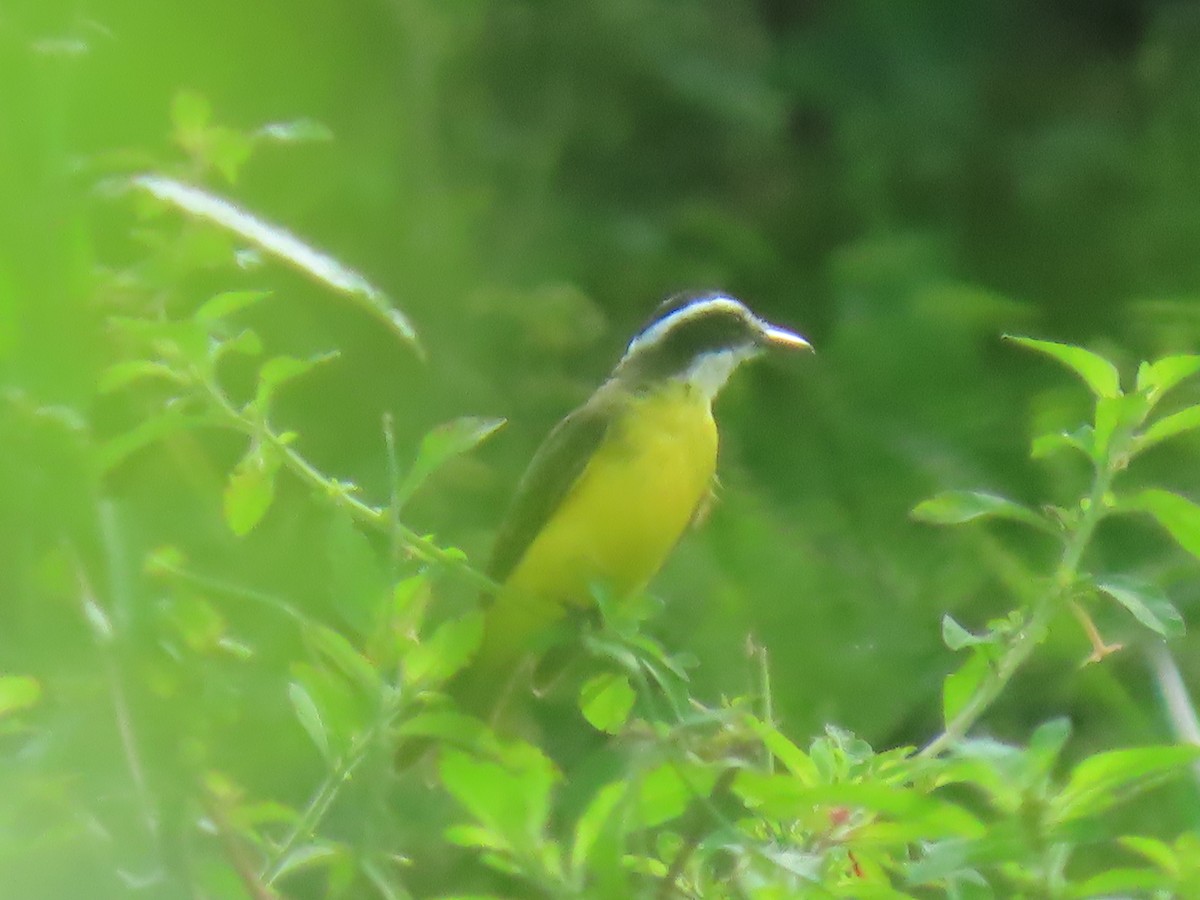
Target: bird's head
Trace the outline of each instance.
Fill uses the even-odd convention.
[[[710,398],[715,397],[737,365],[774,347],[798,350],[813,350],[808,341],[798,334],[771,324],[758,317],[740,301],[719,293],[681,295],[667,299],[633,339],[614,373],[616,377],[643,384],[663,380],[684,380]]]

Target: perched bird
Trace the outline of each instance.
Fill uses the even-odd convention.
[[[618,599],[641,589],[654,576],[711,491],[717,459],[718,434],[712,411],[713,400],[738,365],[772,348],[812,350],[804,337],[759,319],[740,301],[719,293],[681,295],[667,300],[631,342],[609,378],[579,407],[555,426],[530,462],[499,531],[488,573],[501,587],[486,608],[483,642],[471,666],[459,676],[451,691],[472,713],[489,715],[538,646],[538,640],[571,610],[588,606],[598,585]]]

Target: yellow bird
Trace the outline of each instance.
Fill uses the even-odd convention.
[[[632,341],[609,378],[584,403],[555,426],[531,460],[498,534],[488,575],[502,587],[486,608],[483,642],[470,668],[461,674],[452,690],[466,708],[481,715],[494,711],[547,632],[571,610],[588,606],[598,585],[618,599],[642,589],[656,573],[711,491],[717,461],[718,435],[711,404],[738,365],[772,348],[812,350],[806,338],[760,319],[740,301],[719,293],[683,295],[667,300]]]

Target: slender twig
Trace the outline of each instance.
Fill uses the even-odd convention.
[[[685,868],[702,841],[706,833],[706,829],[702,820],[698,820],[695,826],[688,831],[660,884],[657,894],[658,900],[668,900],[678,893],[677,883]],[[739,770],[737,767],[730,767],[721,772],[708,795],[710,806],[712,797],[721,796],[729,790]]]
[[[254,900],[282,900],[281,895],[262,881],[260,876],[255,872],[254,865],[244,845],[239,839],[229,821],[221,798],[213,795],[212,791],[202,791],[200,799],[223,848],[248,895]]]
[[[252,417],[239,410],[213,380],[196,373],[197,380],[223,416],[238,430],[271,446],[288,470],[314,490],[330,498],[360,522],[394,537],[411,554],[422,560],[451,568],[482,591],[494,593],[500,586],[467,564],[459,554],[444,549],[401,523],[389,510],[372,506],[353,496],[349,487],[328,478],[293,448],[290,442],[271,429],[261,417]]]
[[[1082,506],[1080,518],[1068,535],[1051,584],[1032,604],[1024,624],[1014,633],[1000,658],[974,693],[946,726],[945,730],[922,749],[918,755],[926,758],[936,756],[964,737],[975,723],[1000,695],[1013,676],[1027,660],[1042,639],[1049,621],[1058,607],[1065,601],[1070,600],[1078,579],[1080,564],[1097,526],[1107,513],[1106,498],[1117,470],[1110,461],[1115,456],[1111,456],[1097,467],[1088,498]]]
[[[132,712],[117,663],[111,648],[115,633],[111,617],[102,605],[74,548],[68,548],[73,561],[81,611],[85,620],[91,627],[95,645],[103,668],[104,677],[113,708],[113,713],[125,761],[149,835],[156,844],[160,839],[159,816],[150,791],[133,724]]]
[[[403,703],[399,702],[402,692],[391,691],[392,701],[384,704],[377,719],[357,736],[338,763],[326,776],[305,807],[304,811],[263,867],[258,879],[265,885],[271,886],[281,876],[290,853],[303,838],[314,833],[336,798],[338,793],[368,756],[372,746],[384,730],[391,725],[402,712]]]

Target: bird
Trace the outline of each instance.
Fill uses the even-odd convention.
[[[580,406],[556,424],[531,459],[498,530],[487,575],[498,587],[485,602],[482,640],[471,664],[457,676],[450,692],[467,711],[494,720],[545,637],[571,613],[589,608],[598,588],[617,600],[644,589],[712,494],[718,454],[718,431],[713,412],[713,402],[737,366],[772,349],[811,351],[813,346],[800,334],[764,321],[739,300],[720,292],[678,294],[665,300],[630,342],[608,379]]]

